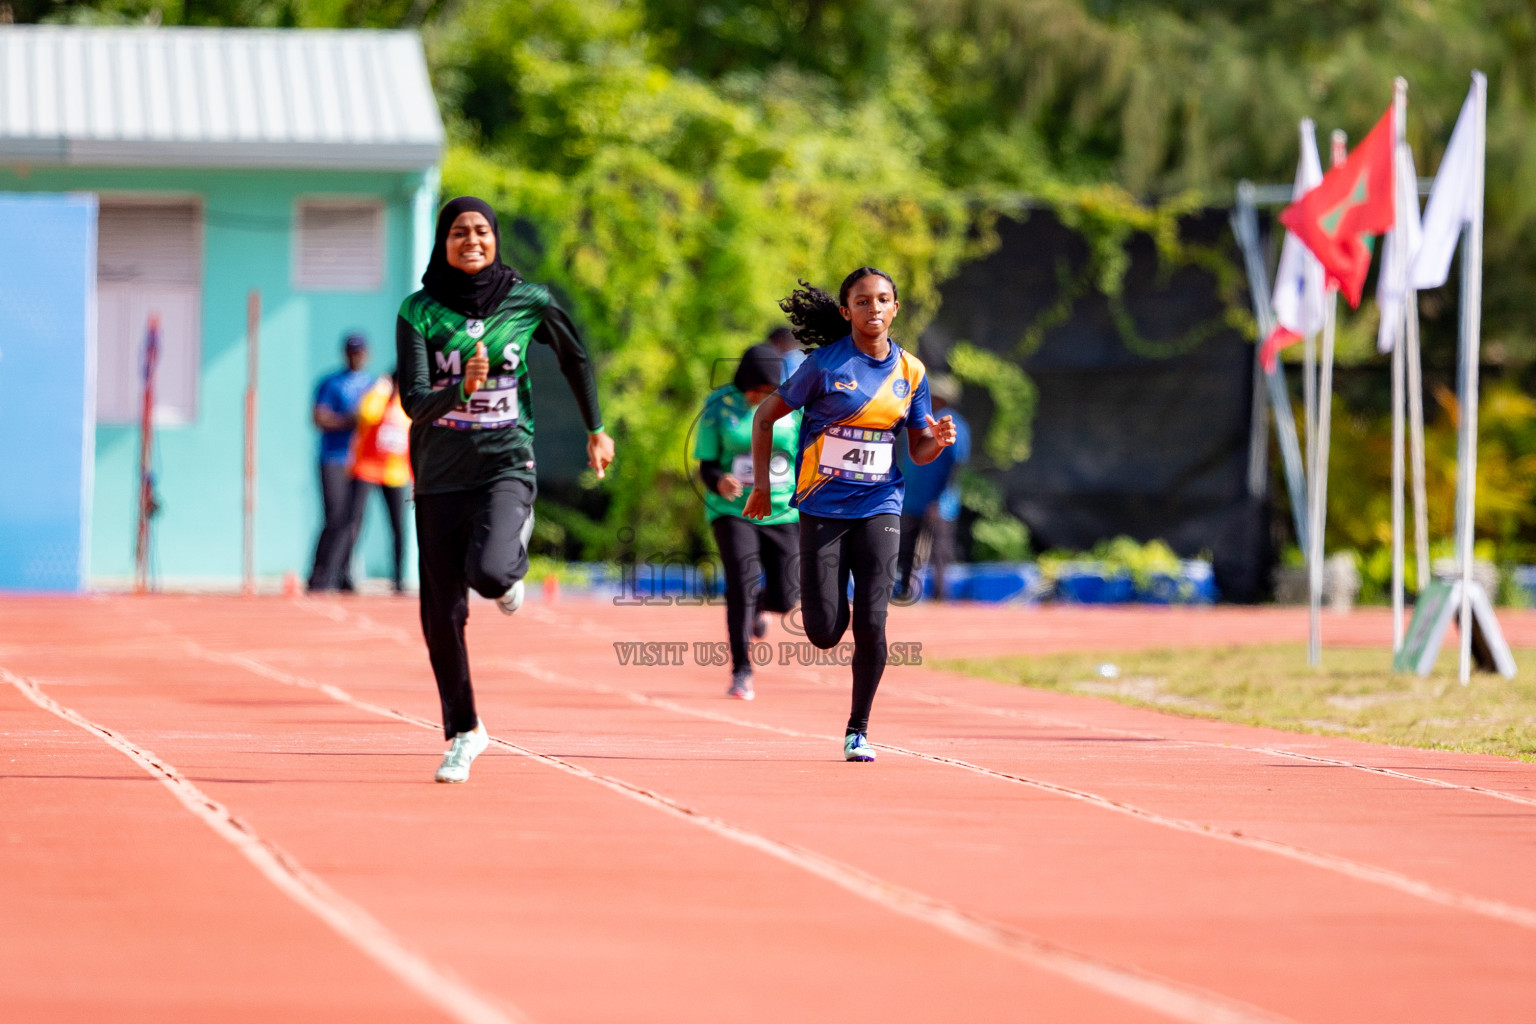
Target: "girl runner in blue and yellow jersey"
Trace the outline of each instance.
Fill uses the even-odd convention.
[[[920,360],[891,341],[888,333],[899,309],[897,288],[888,273],[864,266],[844,279],[836,299],[805,283],[780,304],[795,327],[795,335],[812,350],[795,374],[759,406],[754,418],[752,449],[755,481],[768,480],[774,422],[796,409],[804,409],[798,442],[794,504],[800,513],[800,567],[803,620],[808,639],[823,650],[837,645],[851,624],[854,636],[852,707],[843,744],[846,761],[873,761],[876,755],[866,738],[870,708],[888,656],[884,624],[895,580],[904,487],[892,455],[897,438],[904,430],[913,463],[927,464],[956,439],[952,418],[932,418],[925,368]],[[772,512],[769,490],[755,485],[742,514],[760,520]],[[850,577],[854,591],[851,611],[847,595]]]

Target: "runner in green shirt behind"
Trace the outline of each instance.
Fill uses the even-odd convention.
[[[742,356],[732,382],[712,392],[705,402],[694,451],[704,485],[706,511],[721,557],[726,590],[727,626],[732,668],[728,697],[751,701],[754,696],[750,636],[761,637],[766,631],[765,611],[786,613],[798,604],[798,512],[788,505],[794,491],[794,452],[799,430],[799,413],[776,422],[770,464],[771,513],[761,521],[747,520],[742,514],[748,493],[752,490],[751,429],[755,409],[779,384],[782,355],[767,343],[753,346]]]

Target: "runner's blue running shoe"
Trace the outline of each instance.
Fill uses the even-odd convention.
[[[863,733],[850,733],[845,736],[844,747],[844,755],[846,761],[870,762],[875,760],[876,752],[873,747],[869,745]]]

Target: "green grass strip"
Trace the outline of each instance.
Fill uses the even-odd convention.
[[[1181,715],[1302,732],[1345,736],[1370,742],[1479,753],[1536,761],[1536,650],[1516,650],[1515,658],[1520,670],[1514,680],[1477,672],[1465,688],[1457,682],[1455,646],[1444,653],[1429,678],[1388,672],[1388,654],[1382,650],[1325,649],[1321,669],[1308,669],[1302,644],[1219,648],[1079,653],[978,659],[948,659],[931,662],[932,667],[1013,684],[1098,697]]]

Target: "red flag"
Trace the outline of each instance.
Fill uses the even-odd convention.
[[[1320,184],[1285,209],[1279,220],[1309,248],[1323,266],[1329,284],[1339,287],[1353,307],[1358,307],[1371,260],[1371,253],[1364,236],[1385,233],[1394,223],[1392,112],[1390,108],[1345,162],[1327,173]]]
[[[1263,341],[1260,352],[1261,364],[1266,372],[1271,372],[1275,369],[1279,353],[1283,349],[1304,340],[1302,336],[1283,326],[1277,325]]]

